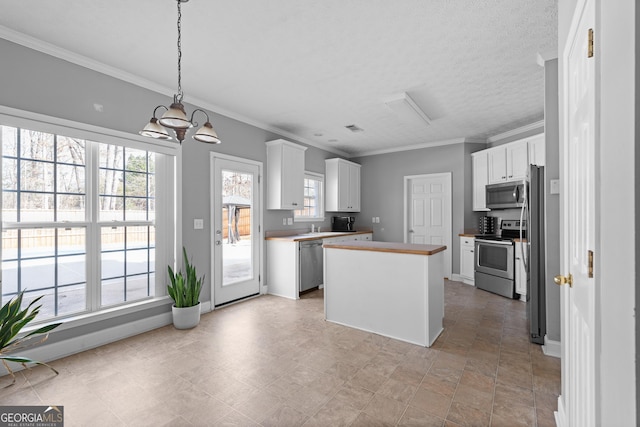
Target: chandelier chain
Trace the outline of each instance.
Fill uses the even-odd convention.
[[[177,42],[178,54],[178,92],[177,96],[178,102],[182,102],[183,97],[183,93],[181,85],[181,59],[182,55],[181,46],[181,1],[179,0],[177,1],[178,13],[178,18],[177,22],[178,36]]]

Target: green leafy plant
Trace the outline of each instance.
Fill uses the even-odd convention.
[[[175,273],[169,265],[168,272],[171,284],[167,286],[169,295],[174,301],[175,307],[181,308],[194,306],[198,304],[203,282],[205,275],[197,279],[196,268],[188,260],[186,249],[183,246],[184,267],[185,265],[186,275],[181,270]]]
[[[45,366],[58,374],[57,370],[45,363],[33,360],[26,357],[10,355],[6,353],[13,353],[43,342],[48,338],[48,332],[58,327],[61,323],[56,323],[44,326],[21,337],[17,337],[21,330],[37,316],[42,305],[33,306],[43,297],[42,295],[33,300],[25,309],[21,310],[21,306],[24,293],[24,289],[16,296],[3,305],[0,311],[0,359],[13,380],[10,385],[15,384],[16,379],[14,374],[7,362],[21,363],[27,369],[27,363]],[[47,334],[36,342],[30,342],[35,335]]]

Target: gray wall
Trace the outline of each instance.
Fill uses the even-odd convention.
[[[560,178],[559,163],[559,115],[558,92],[558,60],[554,59],[545,62],[545,186],[546,190],[545,199],[546,266],[547,334],[548,340],[561,341],[560,296],[560,289],[554,282],[554,276],[560,273],[560,194],[550,194],[550,180]]]
[[[403,223],[404,207],[404,177],[412,175],[452,172],[452,244],[451,252],[453,273],[459,273],[459,243],[458,234],[469,228],[477,228],[477,219],[479,215],[472,212],[471,160],[470,153],[486,148],[485,144],[458,143],[458,144],[361,157],[352,160],[362,165],[361,187],[362,195],[362,210],[357,216],[357,224],[373,226],[374,240],[402,242],[404,237]],[[372,224],[371,217],[380,217],[380,223]]]
[[[147,123],[156,105],[170,103],[170,97],[128,83],[28,48],[0,39],[0,53],[2,60],[0,71],[0,105],[135,134]],[[182,227],[183,241],[198,270],[207,275],[201,301],[209,301],[211,296],[209,279],[211,270],[209,185],[209,152],[213,151],[263,162],[266,168],[266,147],[264,143],[280,136],[220,115],[210,113],[211,121],[223,141],[222,145],[215,146],[199,143],[188,137],[183,144],[183,222]],[[51,342],[99,329],[110,327],[158,314],[156,308],[99,324],[66,331],[50,338]],[[265,230],[289,230],[311,227],[308,223],[282,226],[282,218],[292,216],[289,211],[263,211]],[[310,146],[305,154],[307,170],[324,173],[324,159],[339,156]],[[205,222],[204,232],[193,230],[193,218],[202,218]],[[105,110],[99,114],[93,107],[94,103],[102,104]],[[315,223],[329,229],[329,215],[324,223]],[[193,105],[186,105],[188,112],[193,110]],[[168,304],[163,310],[170,311]]]

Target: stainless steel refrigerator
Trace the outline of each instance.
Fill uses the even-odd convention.
[[[527,228],[528,256],[525,254],[527,277],[527,315],[530,331],[530,341],[539,344],[544,344],[544,337],[546,333],[546,300],[545,277],[545,225],[544,221],[545,215],[544,197],[545,193],[544,167],[530,165],[528,179],[528,196],[523,207],[523,214],[527,220]]]

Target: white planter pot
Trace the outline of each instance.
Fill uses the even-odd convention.
[[[176,329],[189,329],[194,327],[198,325],[200,318],[200,313],[201,303],[199,302],[196,306],[180,308],[172,305],[173,324]]]

